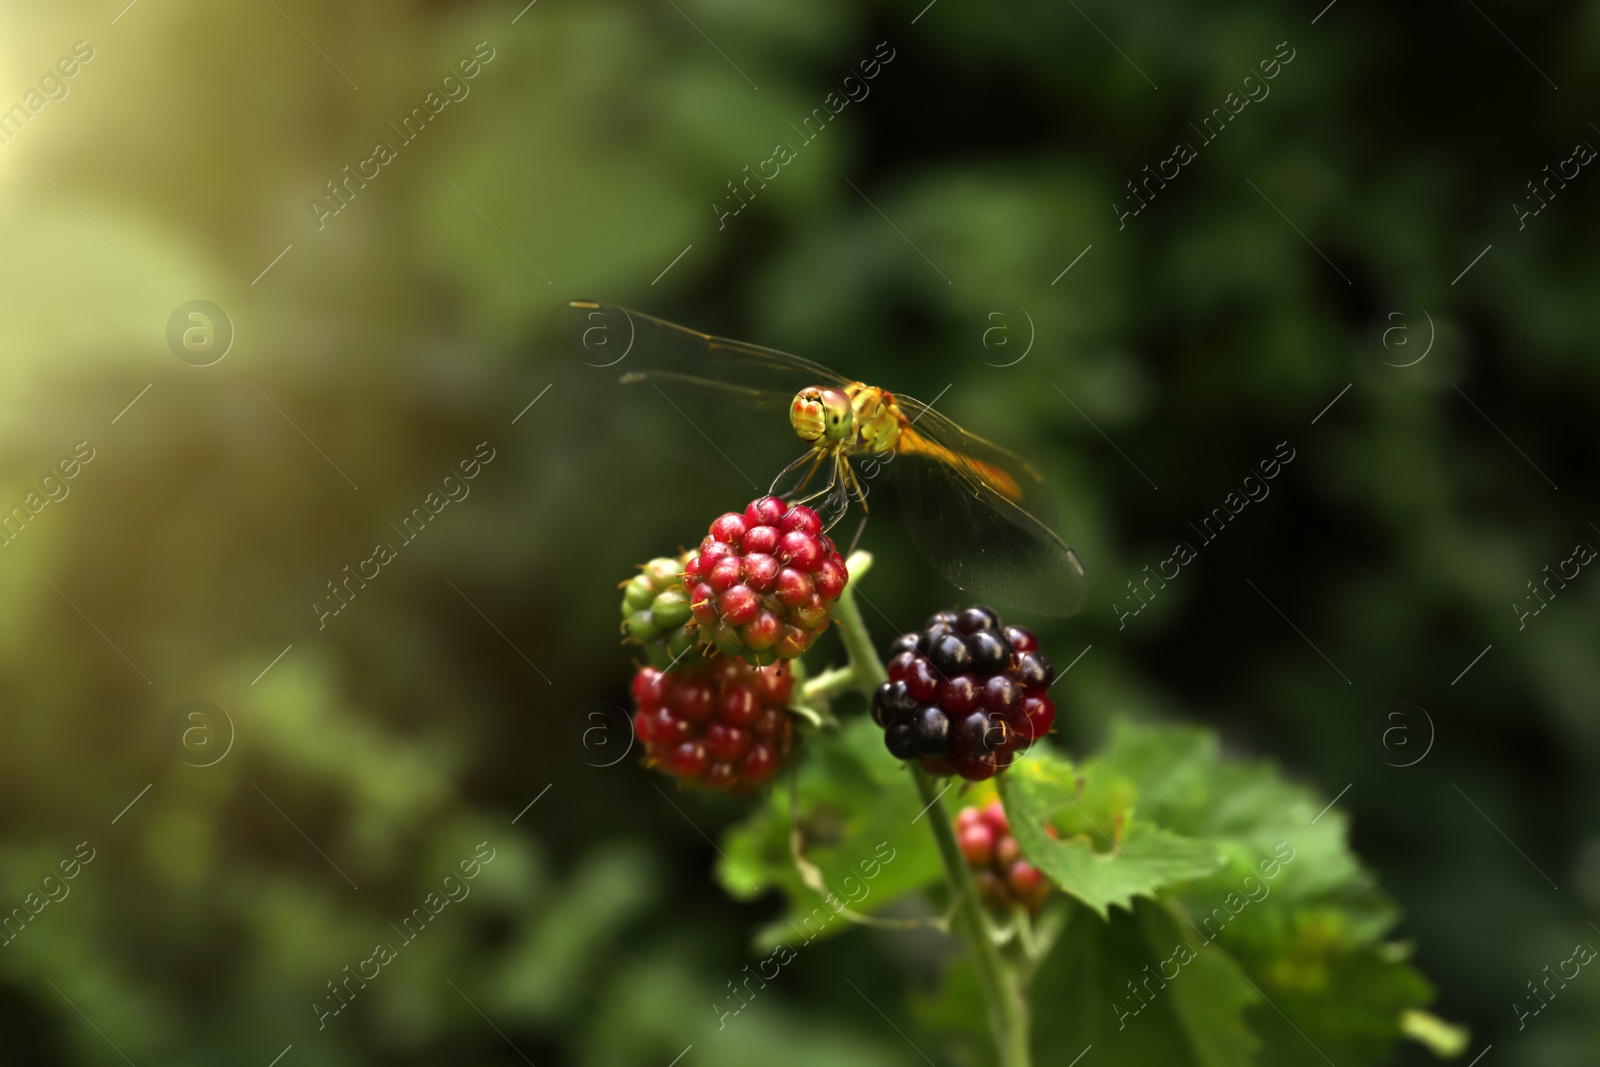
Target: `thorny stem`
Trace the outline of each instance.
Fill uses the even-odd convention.
[[[1001,1067],[1030,1067],[1027,1008],[1017,973],[1001,956],[979,898],[975,878],[957,844],[952,823],[942,803],[942,793],[928,774],[913,762],[909,769],[925,807],[924,815],[932,829],[956,910],[954,926],[961,931],[973,954],[979,984],[983,992]],[[855,683],[868,696],[888,675],[874,648],[854,598],[854,585],[870,568],[872,559],[869,553],[857,552],[846,562],[851,579],[833,608],[850,663]],[[819,676],[818,682],[835,672]]]
[[[973,874],[958,846],[951,821],[942,804],[942,791],[936,789],[934,780],[915,763],[909,769],[928,810],[927,815],[957,904],[956,923],[972,948],[979,984],[983,991],[1001,1067],[1029,1067],[1027,1007],[1016,974],[1001,957],[990,931],[989,921],[983,912]]]

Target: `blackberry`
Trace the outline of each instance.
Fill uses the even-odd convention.
[[[793,752],[793,722],[785,708],[794,682],[787,665],[756,668],[738,659],[713,654],[706,658],[689,657],[670,673],[644,666],[634,678],[632,690],[636,706],[633,729],[647,751],[647,761],[684,782],[743,796],[772,778]]]
[[[931,775],[959,775],[972,781],[987,779],[1010,765],[1017,755],[1051,730],[1056,710],[1047,692],[1056,675],[1033,634],[1019,627],[1004,627],[994,611],[982,606],[932,615],[922,631],[897,638],[888,668],[889,681],[875,691],[872,702],[874,720],[885,729],[885,742],[892,754],[903,760],[917,759]]]
[[[954,821],[958,844],[968,863],[975,871],[980,896],[992,906],[1002,910],[1016,904],[1036,913],[1050,891],[1050,884],[1036,867],[1021,857],[1020,848],[1011,832],[1003,806],[998,800],[984,807],[966,807],[960,811]],[[1054,837],[1053,828],[1047,828]]]
[[[939,757],[947,755],[951,741],[949,720],[945,713],[936,707],[923,707],[916,711],[909,723],[910,737],[917,755],[923,757]]]
[[[845,564],[833,542],[822,531],[822,521],[815,511],[802,505],[791,506],[769,495],[751,502],[742,514],[729,512],[713,521],[708,534],[684,566],[683,577],[694,619],[705,638],[726,655],[741,657],[751,664],[766,665],[802,655],[829,624],[831,607],[849,580]]]

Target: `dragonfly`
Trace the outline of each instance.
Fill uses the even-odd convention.
[[[687,391],[711,397],[716,413],[726,404],[765,411],[775,432],[781,432],[783,415],[804,451],[775,477],[770,492],[793,502],[815,502],[829,527],[840,519],[853,500],[867,513],[867,490],[859,466],[874,475],[886,464],[892,471],[910,539],[941,575],[960,589],[1005,606],[1045,615],[1071,615],[1082,606],[1086,572],[1076,552],[1041,518],[1054,514],[1053,499],[1040,473],[1019,455],[965,430],[929,406],[907,395],[843,376],[815,362],[779,351],[702,333],[617,305],[582,300],[569,302],[557,315],[559,329],[589,365],[614,369],[624,384],[651,383],[669,398]]]

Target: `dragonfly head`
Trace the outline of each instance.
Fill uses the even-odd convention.
[[[796,394],[791,406],[790,419],[792,427],[801,439],[810,444],[830,444],[846,440],[851,432],[854,418],[851,398],[842,390],[817,387],[807,387]]]

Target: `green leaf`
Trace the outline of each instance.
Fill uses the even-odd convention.
[[[1343,1067],[1382,1059],[1401,1036],[1402,1014],[1425,1005],[1433,996],[1428,983],[1407,963],[1408,949],[1387,940],[1400,915],[1348,847],[1346,816],[1310,788],[1286,781],[1271,763],[1223,759],[1214,734],[1191,726],[1146,726],[1123,721],[1116,724],[1105,752],[1091,767],[1122,780],[1135,792],[1140,817],[1214,845],[1225,860],[1215,871],[1162,893],[1170,911],[1203,957],[1227,955],[1262,999],[1245,1016],[1262,1043],[1261,1062],[1324,1062],[1324,1056]]]
[[[1065,891],[1105,918],[1111,904],[1131,910],[1134,896],[1156,897],[1161,889],[1212,873],[1224,864],[1224,857],[1212,843],[1178,834],[1133,816],[1137,787],[1105,759],[1089,763],[1077,777],[1068,762],[1042,753],[1017,764],[999,779],[999,788],[1013,832],[1025,856]],[[1057,829],[1059,837],[1051,837],[1046,827]]]
[[[1253,1064],[1260,1042],[1245,1022],[1244,1009],[1260,1003],[1261,997],[1236,961],[1220,948],[1209,948],[1190,936],[1169,909],[1145,907],[1138,912],[1149,948],[1161,957],[1154,968],[1157,980],[1174,971],[1174,976],[1161,990],[1171,996],[1171,1011],[1197,1064],[1207,1067]]]
[[[1037,1062],[1066,1063],[1092,1043],[1096,1061],[1105,1064],[1159,1064],[1163,1067],[1252,1067],[1260,1041],[1251,1033],[1246,1012],[1260,1000],[1237,963],[1218,947],[1204,948],[1162,904],[1139,898],[1130,912],[1117,909],[1103,921],[1083,905],[1072,905],[1072,916],[1060,943],[1038,973],[1031,998],[1035,1008],[1034,1048]]]
[[[904,766],[886,752],[881,729],[864,717],[856,717],[839,733],[826,732],[808,740],[796,783],[780,779],[763,804],[725,834],[717,874],[725,889],[736,898],[751,898],[776,887],[789,899],[785,915],[758,934],[758,942],[768,946],[784,939],[794,946],[850,929],[852,913],[871,915],[898,899],[944,880],[936,846],[921,814],[922,804]],[[823,893],[808,885],[790,847],[794,815],[791,788],[796,789],[804,860],[815,868]]]
[[[998,782],[1014,833],[1027,856],[1082,905],[1037,977],[1034,1004],[1050,1003],[1050,1013],[1036,1012],[1037,1040],[1069,1058],[1091,1040],[1118,1062],[1230,1067],[1260,1063],[1333,1061],[1343,1067],[1382,1060],[1403,1035],[1423,1039],[1416,1012],[1432,998],[1432,989],[1407,962],[1408,947],[1387,940],[1400,915],[1347,846],[1347,818],[1312,789],[1286,781],[1272,764],[1224,759],[1214,735],[1200,728],[1115,722],[1105,752],[1079,767],[1043,754],[1012,767]],[[1186,960],[1166,983],[1179,945]]]

